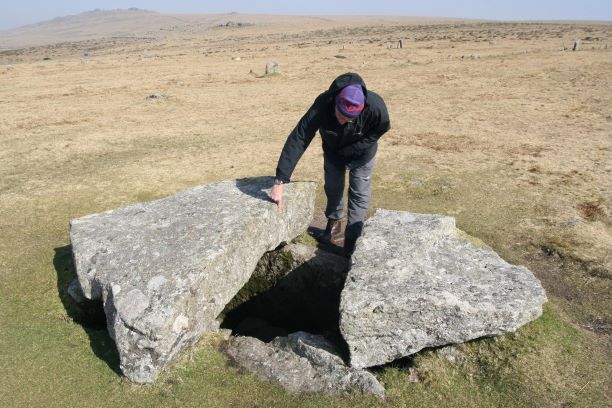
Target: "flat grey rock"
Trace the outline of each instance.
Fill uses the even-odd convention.
[[[204,332],[217,330],[219,324],[215,319],[230,300],[248,280],[262,255],[303,232],[312,218],[314,206],[315,183],[305,182],[291,183],[286,185],[283,210],[280,214],[267,195],[274,181],[270,176],[252,179],[234,180],[189,189],[163,199],[137,204],[76,219],[70,222],[70,235],[77,274],[83,294],[87,299],[103,299],[108,329],[118,348],[122,372],[131,380],[137,382],[152,382],[162,368],[174,359],[181,350],[197,341]]]
[[[286,389],[291,392],[324,392],[332,394],[339,394],[354,390],[364,393],[372,393],[384,399],[384,389],[374,375],[364,370],[348,367],[340,357],[334,345],[322,336],[301,332],[295,332],[286,337],[278,337],[268,344],[251,337],[236,337],[231,339],[227,352],[238,365],[256,374],[259,378],[278,382]]]
[[[358,241],[353,259],[354,264],[349,272],[341,295],[340,316],[340,330],[349,347],[351,366],[360,368],[380,365],[417,352],[424,348],[464,342],[472,339],[512,332],[542,314],[542,305],[547,299],[541,284],[527,268],[507,263],[488,247],[472,243],[465,234],[456,229],[454,218],[397,211],[379,210],[365,224],[363,235]]]

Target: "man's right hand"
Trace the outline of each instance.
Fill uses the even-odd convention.
[[[271,191],[271,198],[277,205],[279,213],[282,209],[282,197],[284,188],[284,184],[274,184]]]

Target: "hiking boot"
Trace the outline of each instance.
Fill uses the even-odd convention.
[[[344,256],[347,258],[351,258],[355,250],[356,243],[357,239],[353,239],[345,238],[344,243]]]
[[[325,230],[315,237],[318,241],[325,244],[329,244],[338,241],[338,238],[341,237],[341,220],[328,219],[327,224]]]

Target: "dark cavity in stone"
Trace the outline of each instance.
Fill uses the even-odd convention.
[[[315,248],[290,244],[265,254],[259,262],[251,278],[226,307],[221,316],[223,321],[221,326],[232,330],[233,335],[255,337],[267,343],[277,336],[284,336],[297,331],[303,331],[324,336],[334,343],[342,353],[348,355],[348,350],[339,330],[339,312],[340,296],[348,270],[348,261],[343,257]]]

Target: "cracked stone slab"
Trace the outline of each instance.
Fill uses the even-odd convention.
[[[183,349],[197,341],[204,333],[218,329],[216,318],[230,300],[248,280],[262,255],[304,232],[312,219],[316,184],[309,181],[286,184],[283,211],[279,212],[267,194],[274,181],[271,177],[256,178],[226,181],[185,190],[163,199],[128,206],[72,220],[70,224],[70,236],[79,284],[86,299],[103,299],[108,329],[118,348],[122,372],[131,380],[137,382],[153,382],[162,368],[172,361]]]
[[[231,339],[227,352],[232,359],[240,366],[256,374],[260,379],[275,381],[279,383],[290,392],[325,392],[331,394],[341,394],[353,390],[365,393],[371,393],[384,399],[384,388],[378,381],[374,375],[365,370],[349,367],[344,362],[336,349],[335,345],[322,336],[303,332],[295,332],[286,337],[278,337],[268,344],[252,337],[235,337]]]
[[[424,348],[464,342],[473,339],[512,332],[541,315],[543,304],[547,299],[540,282],[526,267],[510,265],[484,244],[475,242],[455,227],[455,218],[379,209],[373,217],[366,221],[362,237],[358,241],[351,268],[341,295],[340,316],[340,330],[349,347],[351,366],[360,368],[380,365],[415,353]]]

